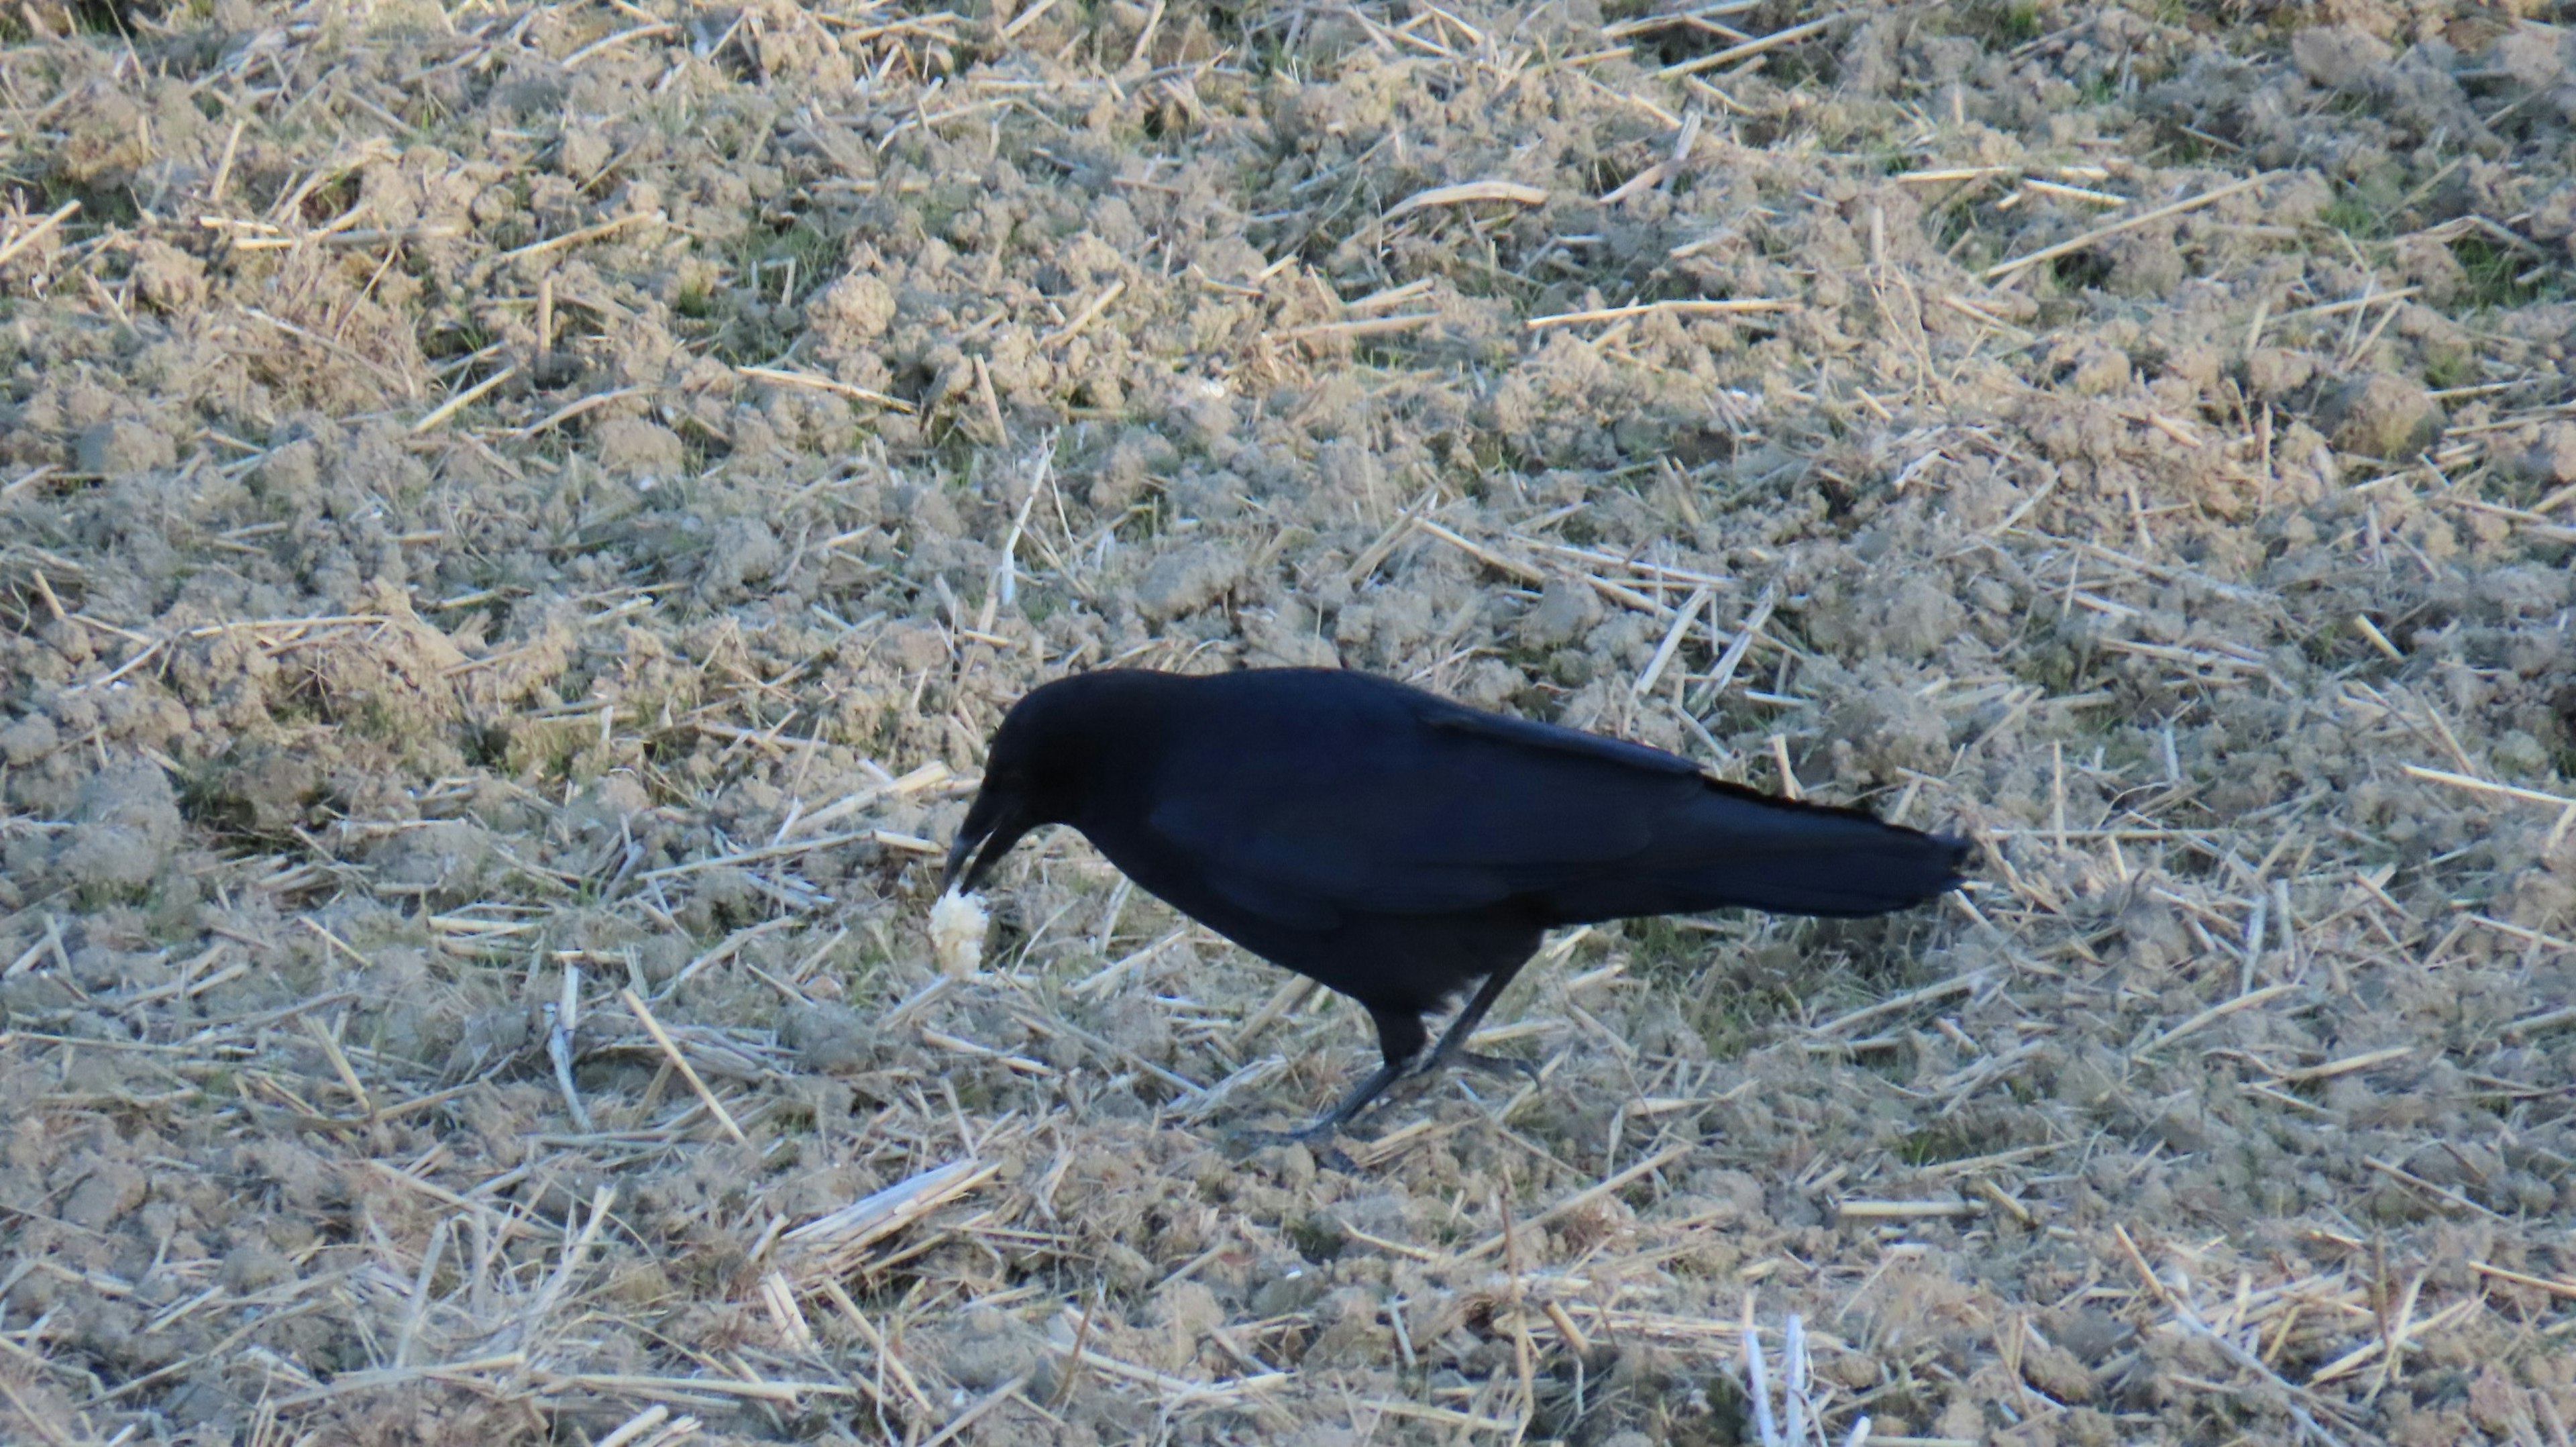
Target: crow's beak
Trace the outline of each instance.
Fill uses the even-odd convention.
[[[977,831],[962,824],[946,860],[939,893],[944,896],[954,888],[962,874],[968,875],[970,889],[973,880],[980,877],[981,869],[969,872],[969,862],[975,854],[977,846],[989,838],[989,833]]]
[[[979,792],[960,825],[943,870],[941,894],[951,891],[972,892],[1032,826],[1019,797],[988,782]]]

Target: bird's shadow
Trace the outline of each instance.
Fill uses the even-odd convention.
[[[1308,1138],[1302,1132],[1266,1130],[1240,1127],[1221,1134],[1218,1143],[1228,1159],[1247,1164],[1272,1147],[1302,1147],[1309,1153],[1318,1169],[1354,1176],[1363,1174],[1363,1169],[1347,1152],[1337,1138]]]
[[[1319,1167],[1357,1176],[1365,1171],[1340,1144],[1355,1120],[1324,1131],[1312,1126],[1289,1131],[1240,1124],[1220,1129],[1216,1141],[1231,1160],[1247,1161],[1273,1146],[1304,1146]],[[1452,1068],[1507,1077],[1532,1090],[1543,1087],[1547,1062],[1462,1053],[1437,1071],[1406,1076],[1362,1113],[1366,1120],[1384,1121],[1407,1100],[1420,1101],[1433,1087],[1457,1080]],[[1510,1109],[1517,1096],[1498,1102],[1487,1102],[1470,1091],[1467,1098],[1492,1113],[1491,1122],[1499,1124],[1500,1114]],[[1400,1124],[1363,1144],[1372,1144],[1414,1128]]]

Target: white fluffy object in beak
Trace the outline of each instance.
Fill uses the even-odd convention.
[[[979,970],[988,922],[987,912],[979,894],[960,894],[952,889],[939,898],[928,915],[928,931],[937,964],[947,976],[958,979],[972,978]]]

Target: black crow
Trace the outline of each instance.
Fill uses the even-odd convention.
[[[1915,905],[1957,885],[1965,843],[1882,822],[1861,811],[1782,799],[1709,777],[1692,761],[1633,743],[1469,708],[1394,681],[1333,669],[1269,669],[1205,676],[1104,669],[1038,687],[1014,705],[991,741],[984,779],[949,853],[942,886],[972,890],[1027,831],[1044,824],[1070,824],[1137,884],[1247,950],[1358,1001],[1376,1024],[1384,1063],[1296,1138],[1326,1138],[1404,1075],[1456,1062],[1497,1065],[1460,1049],[1551,927],[1739,906],[1807,916],[1867,917]],[[1476,987],[1434,1047],[1424,1019]]]

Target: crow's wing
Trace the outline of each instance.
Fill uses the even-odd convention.
[[[1237,752],[1214,740],[1188,743],[1167,766],[1192,778],[1192,788],[1173,791],[1146,822],[1151,832],[1189,856],[1199,877],[1235,903],[1285,925],[1327,929],[1345,913],[1426,914],[1477,908],[1632,859],[1655,845],[1660,819],[1701,789],[1691,762],[1636,745],[1426,700],[1356,737],[1317,736],[1289,747]]]
[[[1686,759],[1653,748],[1603,736],[1435,701],[1419,709],[1417,718],[1433,735],[1504,745],[1542,755],[1554,755],[1666,777],[1699,775],[1700,767]]]
[[[1286,926],[1328,930],[1347,913],[1418,915],[1470,910],[1515,898],[1551,925],[1742,906],[1796,914],[1861,917],[1911,905],[1953,886],[1964,845],[1881,822],[1864,812],[1780,799],[1707,778],[1688,760],[1621,741],[1473,710],[1426,697],[1349,734],[1326,728],[1282,746],[1240,751],[1213,739],[1182,746],[1193,788],[1171,791],[1146,827],[1189,858],[1200,879],[1235,904]]]

